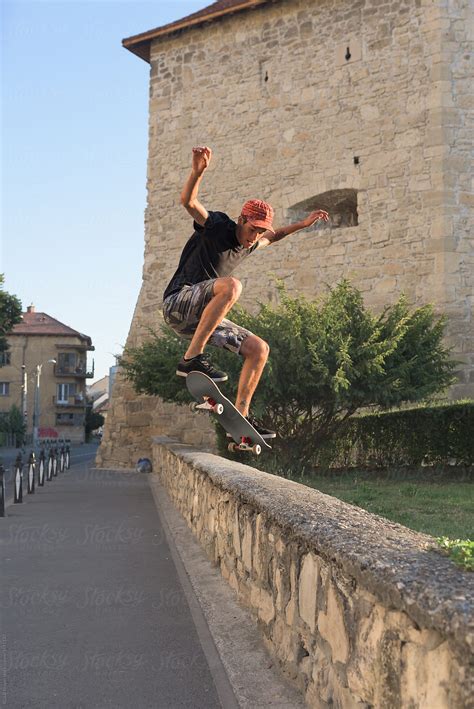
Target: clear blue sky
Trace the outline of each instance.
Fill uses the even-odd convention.
[[[1,0],[2,54],[2,205],[0,271],[5,273],[5,289],[19,297],[25,309],[30,304],[93,338],[96,379],[105,375],[125,343],[141,283],[143,257],[148,125],[148,89],[149,65],[122,47],[121,39],[181,18],[209,4],[211,0],[136,1],[43,1]]]

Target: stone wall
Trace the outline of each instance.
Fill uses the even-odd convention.
[[[274,204],[277,225],[287,223],[319,203],[337,204],[339,195],[350,194],[350,206],[326,228],[301,232],[257,253],[235,274],[243,283],[242,305],[254,310],[257,300],[272,301],[277,297],[272,274],[284,280],[290,292],[314,297],[345,276],[363,291],[366,304],[378,311],[405,293],[415,306],[434,301],[437,310],[450,315],[448,338],[462,366],[452,397],[474,395],[474,335],[472,319],[473,267],[472,196],[468,194],[472,100],[469,94],[468,63],[470,4],[467,0],[387,0],[280,0],[152,41],[150,56],[149,145],[143,284],[127,344],[135,344],[147,337],[147,328],[161,325],[161,297],[193,225],[179,202],[180,190],[189,172],[192,145],[209,144],[215,155],[202,183],[200,198],[208,209],[225,211],[236,219],[244,200],[256,196]],[[175,408],[172,415],[157,400],[149,431],[172,435],[185,431],[186,441],[212,443],[212,431],[194,422],[187,410]],[[112,432],[120,443],[125,417],[109,416],[103,441],[112,449]],[[126,402],[125,388],[116,389]]]
[[[154,470],[212,560],[235,591],[242,603],[251,609],[266,645],[284,672],[304,694],[309,706],[320,708],[461,709],[472,699],[472,632],[474,577],[460,570],[450,561],[431,550],[434,540],[301,485],[158,437],[153,444]]]
[[[465,363],[460,374],[460,383],[452,392],[458,396],[474,396],[474,330],[473,313],[474,277],[474,221],[473,216],[474,198],[472,176],[472,146],[474,138],[474,94],[472,88],[472,67],[474,32],[474,5],[472,0],[451,0],[442,3],[436,21],[440,31],[438,46],[433,55],[432,79],[433,83],[433,100],[439,107],[430,113],[430,130],[438,136],[435,147],[440,160],[440,169],[432,184],[438,194],[433,203],[436,216],[434,228],[431,235],[435,243],[441,238],[443,255],[437,254],[437,269],[443,273],[446,294],[442,308],[449,318],[448,342],[454,347],[460,361]]]

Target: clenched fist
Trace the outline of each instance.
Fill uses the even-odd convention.
[[[194,147],[192,150],[192,167],[193,171],[200,175],[206,170],[210,162],[212,154],[212,149],[206,146],[202,146],[200,147]]]

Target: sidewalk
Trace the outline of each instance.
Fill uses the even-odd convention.
[[[95,708],[214,709],[225,705],[219,699],[216,677],[222,677],[221,667],[210,668],[198,634],[146,476],[133,472],[97,471],[78,464],[43,488],[38,488],[32,501],[7,507],[7,517],[0,520],[2,570],[2,661],[0,705],[15,709],[22,707],[88,709]],[[229,694],[229,707],[234,702]]]

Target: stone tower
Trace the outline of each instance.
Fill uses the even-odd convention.
[[[452,397],[474,395],[473,271],[472,196],[469,191],[473,101],[469,91],[472,9],[470,0],[264,0],[220,0],[201,11],[172,24],[124,40],[124,46],[150,64],[149,145],[143,283],[126,344],[136,345],[161,323],[161,297],[193,225],[179,202],[180,190],[190,168],[192,145],[209,144],[213,149],[213,161],[203,180],[199,198],[208,209],[225,211],[235,220],[245,199],[257,197],[273,204],[279,226],[318,206],[331,213],[330,226],[296,234],[254,255],[236,275],[243,283],[242,305],[251,308],[257,299],[271,300],[275,294],[270,273],[284,279],[290,291],[312,296],[346,276],[363,291],[366,304],[377,311],[404,292],[414,306],[432,302],[449,317],[448,340],[462,364]],[[212,430],[207,421],[151,397],[139,396],[118,376],[97,465],[128,466],[149,449],[150,436],[164,433],[199,445],[212,445]]]

